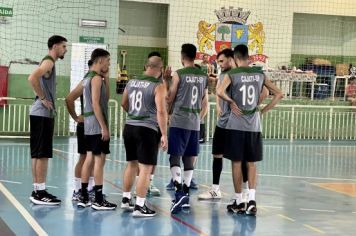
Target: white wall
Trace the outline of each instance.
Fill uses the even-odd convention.
[[[164,3],[170,5],[168,19],[168,35],[169,63],[176,69],[180,67],[180,47],[182,43],[189,42],[197,45],[196,35],[197,29],[197,25],[200,20],[205,20],[212,23],[216,23],[218,21],[213,11],[224,6],[227,7],[232,6],[250,9],[252,13],[249,18],[247,24],[254,23],[260,21],[264,24],[264,28],[266,35],[265,50],[264,54],[269,55],[269,66],[275,66],[290,61],[292,50],[293,16],[294,13],[326,14],[328,15],[351,16],[355,15],[356,9],[356,1],[342,0],[295,0],[291,1],[279,0],[222,0],[218,1],[214,0],[147,0],[143,1],[137,0],[132,1],[139,2]],[[355,41],[355,33],[348,33],[345,47],[350,48],[349,44]],[[334,38],[331,46],[335,45],[337,38]],[[315,45],[314,50],[323,50]]]

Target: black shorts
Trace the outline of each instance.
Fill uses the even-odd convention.
[[[216,126],[215,129],[213,139],[212,150],[212,154],[215,155],[220,155],[224,154],[225,143],[225,139],[227,134],[227,130],[223,128]]]
[[[45,117],[37,116],[30,116],[30,140],[31,158],[53,158],[53,145],[54,123],[54,119]]]
[[[126,124],[124,128],[123,135],[126,152],[126,161],[137,161],[142,164],[151,165],[157,165],[157,158],[160,140],[161,136],[160,133],[150,128],[145,127],[141,126],[135,126]]]
[[[86,150],[89,152],[92,152],[94,156],[95,155],[108,154],[110,153],[109,146],[110,140],[104,141],[102,139],[102,135],[100,134],[96,134],[98,135],[85,135],[86,146]]]
[[[226,134],[224,153],[224,157],[232,161],[238,161],[257,162],[262,160],[263,158],[262,136],[261,132],[253,132],[234,130],[227,130],[227,136]]]
[[[77,146],[78,150],[77,150],[79,154],[86,154],[87,149],[86,144],[84,132],[84,123],[78,123],[77,126],[76,130],[77,134]]]

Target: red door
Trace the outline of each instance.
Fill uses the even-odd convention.
[[[8,76],[9,68],[5,66],[0,66],[0,97],[7,97],[8,83]],[[3,106],[7,104],[7,100],[0,100],[0,106]]]

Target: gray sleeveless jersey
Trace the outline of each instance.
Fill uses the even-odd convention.
[[[200,114],[202,103],[202,99],[205,93],[205,89],[207,89],[207,75],[199,69],[194,67],[187,67],[177,71],[179,78],[179,82],[176,96],[175,100],[173,104],[173,111],[170,120],[170,127],[175,127],[190,130],[200,131]]]
[[[55,110],[56,89],[56,74],[55,65],[54,65],[50,74],[48,78],[45,78],[44,76],[40,78],[40,85],[44,93],[45,97],[45,99],[53,103],[53,107]],[[40,98],[37,98],[32,105],[30,111],[30,115],[33,116],[38,116],[52,118],[54,117],[54,112],[47,109],[43,104]],[[53,58],[49,56],[46,56],[42,61],[46,60],[50,60],[54,62],[55,62]]]
[[[218,119],[217,124],[218,127],[223,128],[225,129],[230,115],[230,108],[228,103],[224,100],[220,98],[219,101],[220,108],[221,110],[221,114]],[[223,71],[219,76],[219,83],[221,83],[228,72],[229,71]],[[226,92],[227,95],[231,97],[231,93],[230,86],[229,86]]]
[[[157,111],[155,100],[155,95],[154,95],[156,87],[160,84],[159,80],[157,78],[145,76],[140,76],[136,78],[129,81],[126,87],[128,94],[128,101],[129,105],[128,116],[126,120],[126,124],[137,126],[142,126],[150,128],[158,132]]]
[[[231,111],[229,118],[226,128],[232,130],[237,130],[255,132],[261,132],[260,114],[258,111],[258,103],[262,89],[264,83],[265,77],[261,69],[255,68],[243,67],[233,69],[228,73],[230,77],[231,81],[231,97],[242,111],[243,115],[239,117],[235,116]]]
[[[87,74],[83,81],[84,115],[84,131],[85,135],[94,135],[101,134],[101,127],[94,113],[93,108],[92,98],[91,83],[92,78],[98,74],[92,71]],[[106,90],[104,81],[103,79],[101,87],[100,100],[100,105],[102,113],[104,117],[105,122],[108,126],[108,106]]]

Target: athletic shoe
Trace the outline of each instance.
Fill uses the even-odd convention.
[[[152,196],[160,196],[160,190],[151,182],[148,189],[147,194],[147,195]]]
[[[81,189],[80,189],[76,192],[77,191],[73,190],[72,198],[72,201],[79,201],[79,200],[81,196]]]
[[[149,209],[146,205],[145,203],[143,207],[142,207],[138,205],[135,205],[133,213],[132,212],[133,217],[152,217],[156,215],[156,212],[153,210]]]
[[[177,213],[182,209],[182,205],[189,203],[189,196],[187,196],[183,191],[179,191],[175,193],[175,199],[176,200],[172,201],[171,212],[172,214],[176,214]]]
[[[83,198],[85,197],[80,197],[78,202],[77,205],[78,208],[84,208],[88,207],[92,205],[91,201],[88,199]]]
[[[257,206],[256,201],[252,200],[248,202],[246,209],[246,214],[249,215],[255,216],[257,213]]]
[[[196,182],[195,178],[192,178],[190,186],[190,189],[196,189],[194,190],[198,189],[198,184]]]
[[[205,143],[205,139],[204,138],[200,138],[202,139],[199,139],[199,143]]]
[[[88,191],[89,198],[91,202],[95,202],[95,192],[93,189],[90,191]],[[102,196],[103,194],[103,198],[105,201],[106,197],[106,196],[103,192]]]
[[[189,197],[190,196],[189,191],[190,188],[185,184],[183,184],[183,191],[185,195],[186,195],[188,199],[187,199],[186,203],[182,204],[182,208],[190,208]]]
[[[116,204],[108,202],[107,200],[103,200],[103,202],[102,203],[94,202],[91,206],[92,209],[100,211],[98,210],[115,210],[117,206]]]
[[[48,193],[46,190],[36,190],[38,191],[33,191],[30,198],[31,202],[38,205],[59,205],[61,202],[61,200],[57,199],[57,197]]]
[[[201,200],[220,199],[222,198],[222,196],[221,191],[219,189],[216,191],[212,188],[209,189],[209,190],[205,192],[198,195],[198,199]]]
[[[134,209],[135,205],[132,201],[133,200],[126,197],[123,197],[122,200],[121,205],[121,209],[128,210],[132,211]]]
[[[175,186],[172,178],[170,181],[166,186],[166,190],[174,191],[175,190]]]
[[[236,199],[233,199],[231,203],[227,205],[227,211],[230,212],[234,213],[241,214],[245,213],[246,207],[245,203],[243,203],[237,204],[237,203]]]

